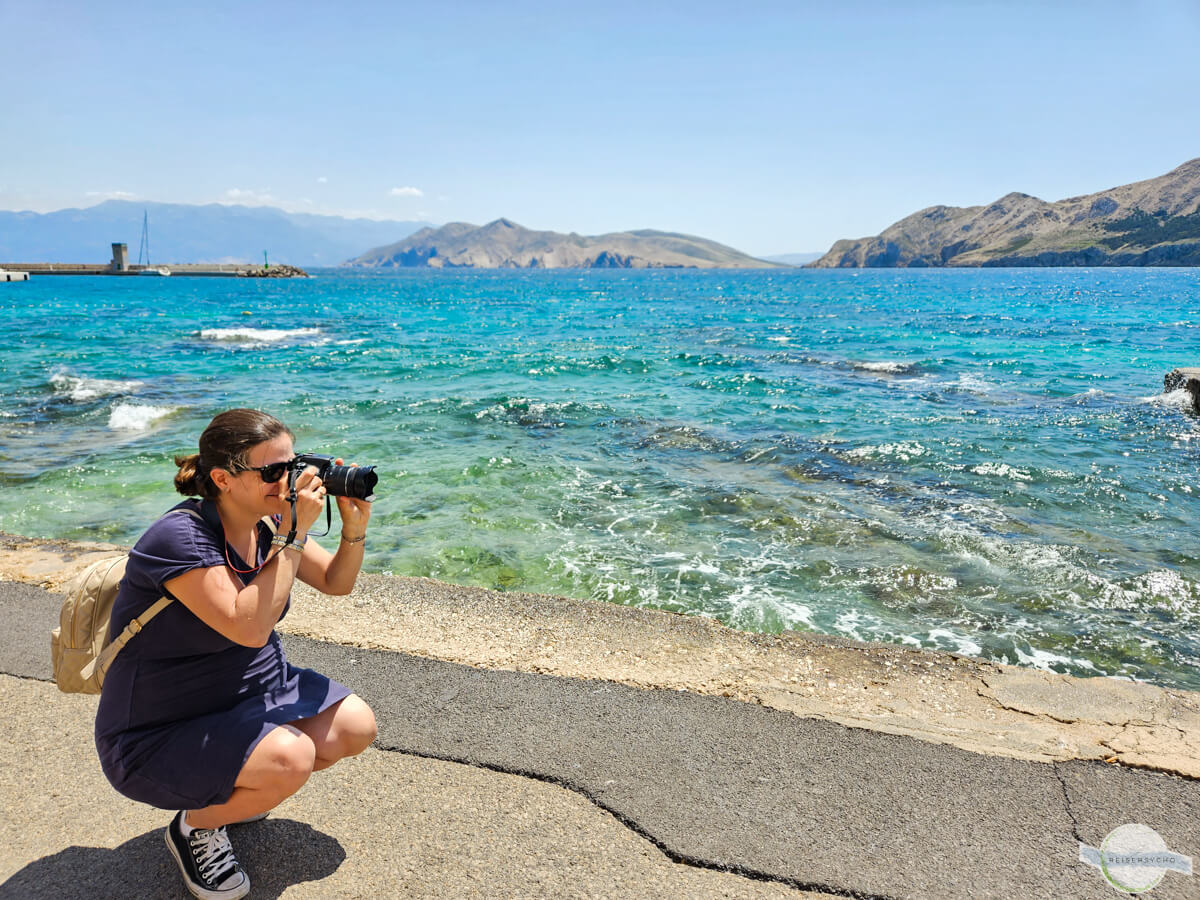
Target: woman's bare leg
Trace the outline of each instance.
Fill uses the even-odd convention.
[[[374,712],[358,695],[352,694],[316,716],[298,720],[291,723],[309,737],[314,744],[316,756],[312,771],[318,771],[328,767],[339,760],[362,752],[377,736],[377,728]]]
[[[245,819],[270,810],[300,789],[314,770],[317,757],[314,741],[300,729],[289,724],[276,726],[257,744],[238,775],[233,792],[227,802],[187,812],[186,822],[190,827],[215,828]]]

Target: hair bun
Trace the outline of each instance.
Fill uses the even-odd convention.
[[[176,456],[174,460],[179,469],[174,480],[175,487],[178,492],[189,497],[201,496],[205,493],[202,488],[202,479],[207,481],[207,474],[200,476],[200,454],[193,454],[186,456]]]

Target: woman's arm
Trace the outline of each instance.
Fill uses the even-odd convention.
[[[164,587],[207,625],[231,641],[246,646],[260,647],[265,645],[285,606],[301,563],[301,553],[285,548],[277,553],[248,585],[244,588],[227,566],[194,569],[164,583]]]
[[[337,500],[342,526],[341,540],[334,555],[310,540],[301,559],[298,578],[323,593],[331,595],[348,595],[352,590],[363,561],[365,543],[364,539],[371,512],[371,504],[366,501],[338,496]],[[334,463],[341,465],[343,460],[337,459]]]
[[[334,555],[311,540],[306,545],[300,564],[298,576],[301,581],[328,595],[346,595],[351,593],[363,561],[365,540],[349,543],[345,540],[340,541],[337,551]],[[354,537],[347,532],[346,537]]]

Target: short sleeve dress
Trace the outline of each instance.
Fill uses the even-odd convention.
[[[318,714],[351,694],[347,687],[312,670],[293,667],[287,662],[276,631],[263,647],[248,647],[232,642],[204,623],[181,602],[173,602],[160,612],[117,656],[105,676],[95,724],[95,739],[104,773],[116,790],[132,799],[165,809],[197,809],[228,801],[244,763],[258,742],[274,727]],[[176,506],[149,528],[132,549],[111,617],[111,635],[115,635],[166,592],[164,583],[193,569],[226,565],[226,551],[236,569],[251,569],[212,526],[215,508],[202,509],[200,501],[190,500]],[[258,565],[271,547],[269,529],[261,524]],[[253,573],[237,575],[247,585],[254,577]],[[189,509],[208,514],[201,519],[184,510]]]

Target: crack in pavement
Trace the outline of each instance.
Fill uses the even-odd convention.
[[[894,895],[859,892],[851,888],[842,888],[823,883],[809,882],[735,864],[724,864],[678,852],[667,843],[615,807],[609,805],[585,787],[558,776],[538,771],[481,762],[449,754],[438,754],[405,747],[382,744],[377,740],[378,749],[414,757],[448,762],[499,773],[527,778],[552,785],[579,794],[629,830],[653,845],[673,862],[707,870],[729,873],[757,881],[776,883],[801,890],[833,896],[853,898],[857,900],[900,900]]]
[[[1078,822],[1073,812],[1069,793],[1064,776],[1060,770],[1058,763],[1052,763],[1054,770],[1059,782],[1063,795],[1065,811],[1072,824],[1072,832],[1076,840],[1082,844],[1083,840],[1079,832],[1079,827]]]
[[[672,862],[710,871],[723,872],[756,881],[775,883],[795,889],[829,896],[852,898],[856,900],[898,900],[897,895],[864,892],[828,884],[786,877],[740,865],[715,863],[710,860],[679,852],[639,823],[604,801],[585,787],[558,776],[535,770],[486,763],[453,754],[435,753],[387,743],[378,739],[371,744],[379,751],[458,764],[482,770],[521,777],[547,784],[578,794],[630,831],[650,843]],[[53,678],[3,673],[19,680],[43,683],[55,683]],[[445,703],[457,696],[458,689],[437,697],[438,703]]]

